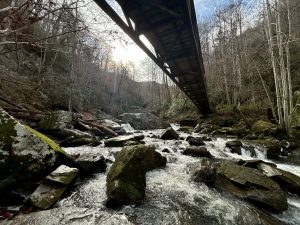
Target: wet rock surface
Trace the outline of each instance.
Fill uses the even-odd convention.
[[[271,178],[279,184],[283,189],[296,194],[300,195],[300,177],[296,176],[296,175],[286,171],[280,169],[270,165],[263,163],[261,163],[257,166],[259,170],[260,170],[266,175]]]
[[[262,147],[266,153],[267,158],[271,159],[275,159],[279,158],[279,157],[281,153],[281,145],[279,141],[274,139],[264,139],[262,140],[257,140],[253,141],[253,143]]]
[[[108,139],[104,141],[106,147],[122,147],[128,145],[133,145],[140,144],[140,143],[144,138],[146,136],[142,135],[137,135],[133,134],[135,135],[126,135],[113,138]]]
[[[193,146],[201,146],[205,145],[205,144],[202,137],[192,137],[188,139],[188,143]]]
[[[94,153],[85,153],[81,154],[80,155],[76,160],[77,163],[81,169],[82,172],[86,174],[89,174],[97,170],[101,172],[104,172],[106,169],[107,168],[106,161],[103,155]]]
[[[166,129],[162,134],[160,138],[164,140],[171,140],[175,139],[175,140],[179,139],[179,134],[171,127],[170,127]]]
[[[229,148],[232,153],[235,153],[241,155],[241,149],[243,145],[241,141],[237,140],[233,140],[235,141],[231,141],[227,142],[225,146]]]
[[[164,167],[166,164],[166,158],[161,156],[160,153],[156,152],[154,146],[150,146],[138,145],[139,146],[126,147],[121,150],[117,156],[115,161],[110,170],[107,177],[107,200],[106,204],[108,207],[115,208],[125,204],[137,204],[143,201],[145,196],[146,180],[145,176],[147,171],[157,168]]]
[[[196,172],[192,173],[193,179],[198,182],[201,181],[206,182],[210,185],[221,191],[228,192],[240,198],[248,200],[254,204],[260,205],[259,206],[278,213],[287,210],[288,206],[285,192],[281,189],[279,185],[256,169],[249,168],[241,166],[231,162],[226,162],[222,161],[217,163],[204,161],[204,164],[192,169]]]
[[[76,168],[71,168],[63,165],[59,167],[45,178],[45,179],[39,186],[32,194],[30,197],[30,203],[34,206],[41,209],[47,209],[49,208],[56,202],[60,199],[70,184],[74,179],[78,173],[78,169]]]
[[[190,155],[195,157],[199,157],[212,158],[212,156],[208,150],[204,147],[190,146],[186,148],[182,153],[184,155]]]

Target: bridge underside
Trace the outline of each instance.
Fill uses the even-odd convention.
[[[208,101],[202,56],[193,0],[117,0],[122,9],[127,21],[126,24],[105,0],[94,0],[135,42],[138,46],[142,48],[145,52],[172,80],[192,101],[196,105],[198,109],[204,113],[209,113],[209,105]],[[139,38],[143,33],[155,49],[155,53],[152,53]]]

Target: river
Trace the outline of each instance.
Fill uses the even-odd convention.
[[[110,210],[105,207],[106,195],[106,173],[97,173],[89,177],[77,181],[73,190],[63,199],[58,202],[54,207],[54,209],[30,215],[19,221],[21,225],[25,221],[35,224],[51,225],[58,224],[86,224],[125,225],[129,224],[148,225],[222,225],[226,224],[239,225],[245,224],[256,225],[262,224],[253,205],[224,193],[220,193],[214,189],[208,187],[204,184],[191,182],[188,169],[188,165],[199,160],[189,156],[185,156],[180,153],[188,144],[186,141],[165,141],[155,138],[150,138],[151,135],[160,135],[162,130],[142,131],[145,136],[144,141],[148,144],[155,144],[158,152],[167,157],[168,162],[165,168],[152,171],[147,173],[146,201],[141,205],[137,206],[126,206],[118,210]],[[244,149],[241,155],[233,154],[228,151],[224,150],[225,144],[229,139],[218,137],[212,137],[212,141],[206,142],[206,146],[213,156],[220,158],[231,158],[254,159]],[[288,199],[289,209],[285,212],[281,214],[271,214],[285,224],[300,225],[300,198],[294,195],[289,195]],[[256,148],[257,158],[276,163],[279,168],[289,171],[300,176],[300,166],[296,164],[298,156],[291,156],[292,160],[283,159],[280,161],[271,161],[266,159],[264,154],[260,149]],[[102,154],[109,159],[114,160],[114,153],[122,148],[106,148],[102,145],[97,147],[87,147],[65,148],[68,153],[72,154],[86,152],[94,152]],[[171,153],[163,153],[162,150],[166,148],[169,149]],[[181,137],[186,137],[189,135],[179,131]],[[10,224],[19,224],[17,220]],[[194,133],[193,136],[201,136]]]

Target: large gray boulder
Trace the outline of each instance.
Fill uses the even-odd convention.
[[[122,205],[129,204],[136,204],[140,203],[144,200],[145,194],[146,180],[145,176],[147,171],[157,168],[164,167],[167,161],[165,157],[161,156],[161,154],[155,151],[155,146],[136,145],[138,146],[124,147],[117,155],[116,159],[111,168],[108,174],[107,179],[107,198],[106,206],[112,208],[116,208]]]
[[[135,129],[138,130],[146,130],[159,129],[166,128],[170,125],[169,124],[165,122],[157,116],[151,113],[125,113],[119,116],[119,117],[123,122],[128,123]]]
[[[238,197],[249,201],[271,211],[278,213],[287,210],[288,206],[287,202],[286,193],[282,190],[278,184],[258,170],[256,169],[241,166],[231,162],[224,161],[216,162],[209,161],[204,159],[192,167],[193,180],[196,182],[204,182],[214,187],[218,190],[228,192]]]
[[[39,124],[39,128],[42,130],[51,131],[60,131],[65,129],[65,128],[69,129],[73,128],[73,126],[75,123],[78,116],[78,115],[71,112],[59,110],[60,111],[54,111],[52,112],[47,116],[41,120]]]
[[[30,176],[42,173],[50,169],[55,163],[59,153],[64,154],[64,151],[53,141],[44,135],[34,130],[28,126],[22,124],[0,108],[0,176],[0,180],[5,178],[21,167],[25,168],[19,173]]]

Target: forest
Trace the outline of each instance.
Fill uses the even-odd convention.
[[[22,225],[33,224],[58,225],[62,224],[155,225],[196,225],[200,224],[231,225],[296,225],[300,223],[300,0],[148,0],[0,0],[0,224]],[[141,14],[150,25],[148,29],[156,35],[162,27],[176,23],[174,18],[196,15],[196,47],[200,54],[196,62],[201,64],[205,88],[196,93],[206,92],[210,109],[205,112],[188,97],[190,92],[178,84],[167,68],[148,57],[124,31],[100,7],[99,2],[107,2],[130,28],[138,30],[138,22],[126,15],[127,6],[135,5],[140,10],[129,12]],[[142,32],[137,38],[160,60],[161,55]],[[187,44],[187,38],[177,35],[175,43]],[[166,18],[160,21],[148,16],[163,13]],[[193,28],[191,24],[184,24],[179,30]],[[177,3],[187,7],[178,8]],[[179,76],[189,76],[182,72]]]

